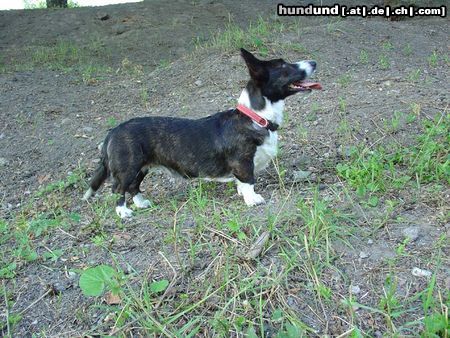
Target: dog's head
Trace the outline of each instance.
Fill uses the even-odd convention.
[[[276,59],[265,61],[257,59],[253,54],[242,48],[241,54],[249,70],[250,76],[256,86],[260,89],[263,96],[267,97],[270,101],[275,102],[284,99],[289,96],[301,92],[308,92],[314,89],[321,89],[321,85],[316,82],[312,82],[305,80],[313,74],[316,68],[316,62],[311,60],[294,63],[290,63],[286,62],[282,59]]]

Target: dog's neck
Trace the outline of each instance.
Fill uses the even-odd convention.
[[[237,102],[251,109],[257,113],[257,114],[266,119],[281,126],[283,118],[284,100],[280,100],[275,102],[272,102],[261,94],[260,90],[256,88],[249,83],[245,89],[242,92]]]

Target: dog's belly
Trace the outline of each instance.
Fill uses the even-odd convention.
[[[277,154],[277,149],[278,137],[276,131],[269,131],[269,136],[265,139],[263,144],[260,146],[258,146],[254,157],[254,164],[255,172],[258,172],[266,168],[271,161]]]

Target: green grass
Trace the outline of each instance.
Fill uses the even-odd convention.
[[[401,147],[390,150],[380,147],[373,149],[363,146],[353,148],[350,162],[337,164],[337,172],[343,178],[357,191],[358,195],[363,196],[367,194],[383,192],[387,190],[403,188],[407,182],[412,182],[419,186],[424,183],[437,182],[450,183],[450,160],[449,156],[450,142],[450,119],[448,114],[442,114],[434,120],[424,120],[422,132],[414,145]],[[392,128],[398,129],[399,120],[394,116],[392,123]]]
[[[270,37],[283,31],[285,27],[281,22],[268,20],[260,18],[255,22],[250,24],[248,28],[245,29],[237,24],[230,21],[227,25],[224,30],[212,36],[211,42],[207,43],[207,47],[217,48],[222,51],[227,52],[235,51],[242,47],[252,50],[257,50],[262,56],[266,56],[269,54],[271,41]],[[303,47],[299,45],[294,45],[294,49],[299,48],[303,51]]]
[[[47,46],[38,46],[28,47],[17,57],[8,61],[3,60],[3,64],[1,68],[2,72],[10,72],[23,70],[40,69],[48,69],[65,73],[72,73],[78,75],[85,84],[92,84],[96,82],[112,72],[111,68],[107,66],[110,56],[108,51],[100,40],[94,37],[90,39],[88,45],[79,45],[73,42],[64,40],[58,40],[55,44]]]
[[[380,69],[385,70],[389,69],[391,66],[391,64],[389,58],[386,54],[381,54],[379,57],[379,65]]]
[[[362,64],[368,64],[369,60],[369,55],[367,51],[363,49],[363,50],[360,51],[359,60]]]

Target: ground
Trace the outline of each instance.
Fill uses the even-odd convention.
[[[407,336],[448,337],[449,273],[449,94],[448,19],[435,17],[390,21],[383,18],[275,17],[276,2],[191,1],[166,2],[158,1],[94,8],[0,12],[0,193],[0,279],[0,328],[3,336],[149,336],[298,337],[303,336],[358,337]],[[278,158],[258,178],[256,189],[268,203],[248,209],[232,185],[197,181],[174,181],[160,172],[146,178],[143,187],[153,206],[146,210],[136,210],[132,219],[123,221],[116,216],[108,183],[90,203],[80,201],[99,159],[98,146],[110,128],[134,116],[152,115],[200,117],[233,107],[249,76],[238,52],[242,45],[263,58],[282,57],[288,60],[315,59],[319,65],[316,77],[325,89],[288,98]],[[82,281],[90,275],[102,289],[99,296],[90,296]],[[262,247],[253,247],[261,236]]]

